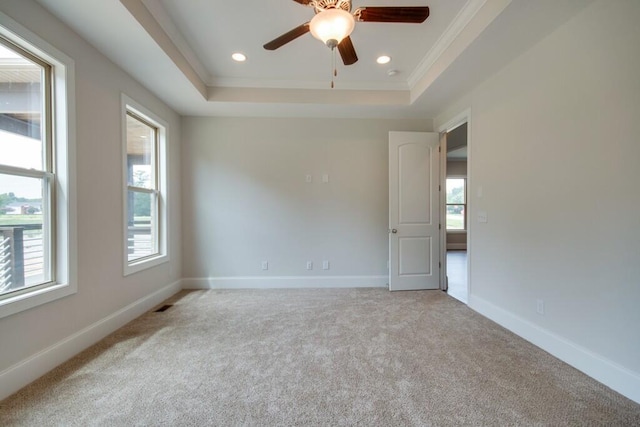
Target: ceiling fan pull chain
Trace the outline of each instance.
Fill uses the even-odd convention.
[[[335,48],[333,48],[331,49],[332,59],[332,65],[331,63],[332,68],[331,87],[333,90],[334,86],[334,77],[337,76],[337,72],[335,62]]]

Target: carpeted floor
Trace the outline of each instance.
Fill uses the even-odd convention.
[[[640,425],[640,406],[618,394],[479,315],[440,291],[390,293],[381,289],[330,289],[322,290],[202,291],[182,292],[167,302],[175,305],[163,313],[149,312],[1,403],[0,426],[40,426],[221,425],[378,425],[383,426],[410,425],[438,426],[443,425],[590,425],[623,426]]]

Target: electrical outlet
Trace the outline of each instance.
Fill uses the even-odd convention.
[[[307,261],[306,265],[306,269],[309,270],[313,270],[313,262],[311,261]]]
[[[330,269],[330,265],[329,261],[325,260],[324,262],[323,260],[323,267],[322,265],[323,270],[328,270]]]
[[[328,183],[329,181],[329,175],[327,174],[323,174],[322,177],[322,182],[324,183]]]
[[[544,301],[541,299],[537,299],[536,304],[536,312],[541,315],[544,315]]]
[[[311,183],[312,181],[312,175],[308,174],[305,176],[305,180],[307,183]]]
[[[261,266],[262,270],[268,270],[268,261],[262,261]]]

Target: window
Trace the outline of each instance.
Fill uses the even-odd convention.
[[[6,16],[0,13],[2,25],[0,29],[0,317],[4,317],[76,292],[75,273],[75,230],[72,220],[75,215],[73,187],[73,168],[74,142],[68,130],[72,127],[72,112],[73,61]]]
[[[52,168],[50,107],[51,67],[40,59],[5,39],[0,39],[0,47],[2,104],[0,116],[0,148],[2,152],[0,159],[0,296],[10,294],[49,283],[54,277],[51,260],[54,255],[51,250],[53,236],[51,224],[55,221],[52,192],[55,185],[55,174]]]
[[[462,178],[446,178],[446,230],[466,230],[466,179]]]
[[[166,251],[166,172],[164,151],[166,135],[166,127],[161,120],[129,99],[123,96],[124,108],[124,134],[125,156],[124,163],[126,188],[125,189],[125,243],[126,260],[125,275],[156,265],[167,260]]]

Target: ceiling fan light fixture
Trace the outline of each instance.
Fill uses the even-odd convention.
[[[309,23],[309,28],[312,35],[331,48],[336,47],[342,40],[350,35],[354,28],[355,24],[355,19],[352,14],[344,10],[332,8],[328,9],[316,14]]]
[[[391,61],[391,57],[386,55],[381,55],[383,56],[379,56],[376,60],[377,63],[383,65],[383,64],[387,64]]]

